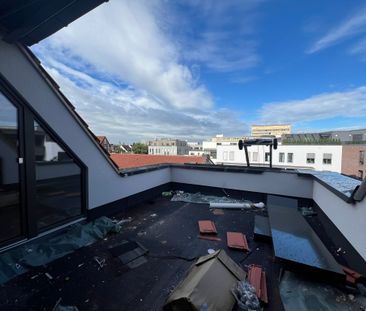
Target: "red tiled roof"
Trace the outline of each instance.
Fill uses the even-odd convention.
[[[123,154],[111,154],[110,157],[116,164],[120,169],[132,168],[137,167],[152,165],[161,164],[165,164],[169,163],[174,164],[185,164],[183,163],[192,164],[207,164],[207,156],[178,156],[172,155],[168,156],[164,155],[158,155],[136,154],[129,154],[125,153]]]

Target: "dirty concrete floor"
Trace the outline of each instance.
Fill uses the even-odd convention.
[[[207,254],[209,248],[218,249],[222,248],[238,263],[246,270],[249,264],[255,263],[263,266],[267,274],[269,304],[264,310],[283,310],[278,285],[279,265],[275,263],[271,245],[253,240],[254,216],[258,211],[225,210],[223,215],[214,215],[209,209],[207,204],[199,204],[169,201],[169,199],[158,198],[115,215],[116,220],[131,217],[132,221],[124,224],[121,233],[110,235],[106,238],[88,247],[82,248],[71,254],[42,267],[35,268],[0,287],[0,310],[51,310],[57,301],[62,297],[62,305],[76,305],[80,311],[93,310],[113,311],[118,310],[160,310],[169,294],[184,276],[192,263],[189,259]],[[125,240],[136,240],[149,250],[146,263],[134,269],[127,268],[117,257],[113,257],[108,248],[118,244]],[[228,249],[226,245],[226,231],[237,231],[246,234],[251,252],[248,257],[245,252]],[[198,239],[198,230],[197,221],[208,219],[215,221],[220,241],[209,241]],[[100,261],[105,259],[105,265],[101,268],[94,258],[96,255]],[[47,277],[45,273],[49,274],[52,278]]]

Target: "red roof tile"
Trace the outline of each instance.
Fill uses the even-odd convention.
[[[264,271],[262,270],[261,266],[252,264],[254,265],[249,265],[248,278],[248,282],[255,288],[257,296],[263,303],[268,303],[268,298],[266,280],[266,275]]]
[[[172,156],[160,155],[134,154],[129,154],[123,153],[125,154],[111,154],[111,158],[116,164],[120,169],[124,169],[152,165],[173,163],[171,164],[185,164],[183,163],[192,164],[203,164],[207,163],[207,156],[178,156],[170,155]]]
[[[244,250],[249,251],[249,249],[246,237],[245,235],[239,232],[227,232],[227,243],[229,248],[241,249]]]
[[[200,233],[204,234],[208,234],[212,233],[216,234],[217,232],[214,222],[210,220],[200,220],[202,221],[198,221],[199,229]]]

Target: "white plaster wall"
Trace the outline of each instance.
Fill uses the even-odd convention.
[[[203,141],[202,144],[202,148],[205,149],[216,149],[217,145],[217,143],[216,142],[208,141]]]
[[[0,71],[5,77],[18,91],[38,113],[52,128],[79,157],[85,164],[88,168],[89,196],[89,208],[93,208],[151,188],[170,181],[170,168],[145,173],[123,178],[117,174],[113,167],[108,162],[92,140],[75,119],[56,94],[48,85],[39,73],[17,47],[6,43],[0,40]]]
[[[273,166],[285,166],[290,168],[292,167],[297,168],[297,167],[313,169],[321,171],[326,171],[341,172],[342,156],[342,145],[278,145],[278,149],[273,150]],[[246,165],[245,154],[244,150],[239,150],[237,145],[227,145],[223,144],[217,146],[217,163]],[[250,155],[250,161],[253,166],[260,164],[261,165],[267,164],[270,162],[265,162],[265,153],[270,151],[268,146],[251,146],[247,148]],[[323,164],[323,153],[328,153],[332,154],[332,164]],[[315,153],[315,164],[310,164],[306,163],[306,157],[307,153]],[[230,160],[228,155],[227,159],[224,159],[224,151],[229,155],[229,152],[234,152],[234,160]],[[293,153],[293,163],[286,162],[288,153]],[[281,152],[285,153],[285,162],[279,162],[279,153]],[[258,154],[258,161],[254,161],[253,156],[254,151]]]
[[[171,174],[172,182],[185,183],[196,185],[210,186],[231,189],[265,193],[299,197],[304,198],[312,198],[312,179],[302,177],[292,173],[270,172],[264,172],[261,174],[254,174],[230,172],[177,168],[179,167],[172,167],[172,172]]]
[[[366,260],[366,227],[365,223],[366,219],[366,199],[353,205],[347,203],[318,182],[319,181],[314,180],[313,184],[313,199],[329,218],[337,227],[341,231],[344,236],[361,256]]]

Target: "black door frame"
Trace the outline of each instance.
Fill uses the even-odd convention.
[[[18,110],[19,148],[19,157],[23,159],[23,164],[19,165],[19,177],[21,196],[21,211],[22,235],[18,238],[0,244],[0,248],[7,245],[12,244],[20,240],[32,238],[45,231],[51,230],[75,220],[86,216],[88,201],[88,171],[87,167],[80,159],[57,134],[49,125],[34,109],[0,72],[0,91]],[[36,201],[35,197],[36,193],[34,140],[34,121],[38,122],[58,144],[69,154],[80,168],[81,172],[81,214],[77,216],[55,224],[41,230],[37,230],[36,207]]]

